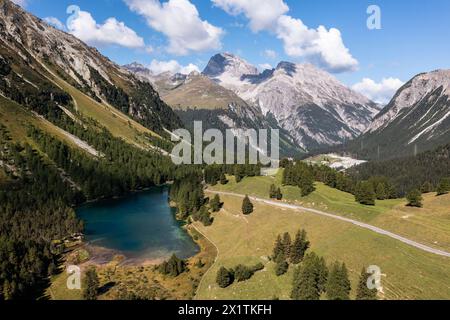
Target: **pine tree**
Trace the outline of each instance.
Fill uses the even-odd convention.
[[[294,275],[293,286],[291,298],[295,300],[319,300],[323,292],[324,292],[327,281],[328,271],[324,259],[319,257],[315,253],[311,253],[306,256],[301,266],[299,266]]]
[[[249,198],[248,195],[246,195],[243,201],[242,207],[242,211],[244,215],[249,215],[249,214],[253,213],[254,207]]]
[[[429,193],[433,191],[433,188],[432,184],[428,181],[424,183],[421,187],[420,191],[424,194]]]
[[[285,232],[282,239],[283,255],[283,260],[287,260],[290,256],[291,246],[292,246],[292,242],[290,234],[286,232],[286,234]]]
[[[217,273],[216,282],[221,288],[225,288],[229,286],[234,282],[234,278],[233,274],[229,270],[224,267],[221,267]]]
[[[420,191],[416,189],[414,189],[408,193],[406,199],[407,197],[408,202],[407,206],[414,207],[419,207],[419,208],[423,207],[423,202],[422,204],[423,199],[422,195]]]
[[[370,276],[370,274],[366,272],[366,268],[363,268],[359,281],[358,285],[357,290],[356,300],[377,300],[377,289],[369,289],[368,286],[368,280]]]
[[[221,185],[225,185],[229,182],[226,177],[224,173],[222,173],[220,177],[220,183]]]
[[[327,282],[326,289],[327,298],[330,300],[349,300],[350,298],[351,285],[348,276],[348,272],[345,264],[341,264],[337,262],[335,262],[330,269]]]
[[[388,198],[385,186],[383,183],[379,183],[376,188],[376,196],[378,200],[384,200]]]
[[[450,192],[450,178],[442,178],[440,182],[437,189],[437,195],[439,196],[447,194]]]
[[[277,239],[275,243],[274,250],[273,248],[272,260],[278,263],[284,260],[284,248],[282,240],[281,235],[278,235]]]
[[[357,184],[355,195],[355,200],[360,203],[364,205],[371,205],[371,206],[375,205],[375,201],[376,197],[375,191],[373,190],[373,186],[370,182],[364,181]]]
[[[310,246],[310,242],[307,239],[307,235],[305,230],[300,230],[302,231],[298,231],[295,239],[294,242],[291,247],[290,254],[290,262],[293,264],[299,264],[303,259],[306,253]]]
[[[287,272],[289,268],[289,264],[285,261],[281,261],[276,264],[275,271],[276,275],[279,276],[283,275]]]
[[[83,296],[85,300],[96,300],[98,295],[99,283],[98,275],[97,274],[96,270],[94,267],[90,268],[86,271],[83,283],[84,290],[83,291]]]
[[[210,207],[213,213],[214,212],[219,212],[221,208],[222,205],[220,197],[217,193],[213,198],[210,203]]]

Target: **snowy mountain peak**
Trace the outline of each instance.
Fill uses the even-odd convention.
[[[325,145],[334,145],[356,137],[366,129],[375,115],[379,110],[375,104],[365,97],[348,88],[328,73],[310,64],[297,64],[285,61],[279,63],[276,68],[259,73],[256,68],[237,56],[229,54],[219,54],[212,57],[203,74],[209,77],[226,88],[233,91],[250,104],[259,107],[264,115],[272,115],[284,129],[288,130],[299,145],[307,149],[311,149]]]

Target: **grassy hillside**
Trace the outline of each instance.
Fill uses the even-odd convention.
[[[218,260],[204,278],[197,293],[197,299],[270,299],[274,298],[289,299],[292,286],[293,268],[285,276],[277,277],[274,272],[274,264],[266,257],[271,255],[274,243],[278,234],[288,232],[293,236],[298,229],[305,228],[312,245],[311,250],[324,257],[329,264],[337,260],[345,262],[349,270],[353,289],[355,289],[361,269],[369,265],[378,265],[385,276],[381,279],[384,292],[379,298],[394,299],[450,299],[450,288],[444,280],[450,277],[450,259],[432,255],[411,247],[389,238],[352,225],[307,213],[302,213],[276,208],[265,204],[255,203],[255,210],[253,214],[244,217],[241,213],[242,199],[230,196],[223,196],[221,200],[225,202],[223,210],[215,215],[215,221],[211,227],[197,226],[219,249]],[[266,269],[257,273],[248,281],[234,284],[226,289],[219,288],[215,281],[218,269],[222,266],[231,268],[239,264],[252,265],[260,261],[266,265]]]
[[[149,148],[150,144],[145,135],[158,137],[160,136],[138,123],[108,104],[103,103],[99,103],[90,97],[81,92],[66,82],[54,76],[53,81],[60,87],[69,94],[71,95],[75,103],[75,109],[86,117],[91,118],[99,122],[105,127],[116,137],[122,138],[129,143],[136,145],[142,148]]]
[[[424,195],[424,209],[406,207],[406,200],[401,199],[376,201],[376,206],[365,206],[355,202],[353,195],[328,187],[320,183],[316,183],[316,191],[306,197],[302,197],[298,188],[289,186],[285,187],[281,186],[281,179],[282,175],[281,171],[274,177],[264,177],[246,178],[238,185],[232,177],[228,185],[223,186],[219,185],[211,189],[252,195],[263,198],[268,198],[270,185],[274,183],[281,187],[285,201],[308,207],[314,208],[371,224],[439,249],[450,251],[450,214],[448,210],[450,206],[450,195],[438,197],[433,194]]]
[[[78,140],[74,139],[71,135],[42,118],[36,115],[14,102],[4,97],[0,96],[0,124],[4,125],[10,133],[12,140],[23,143],[26,142],[35,148],[39,149],[34,141],[27,136],[27,128],[31,125],[48,133],[74,148],[79,148],[79,143],[77,145]]]

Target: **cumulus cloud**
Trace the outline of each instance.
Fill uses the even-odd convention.
[[[65,26],[58,18],[54,17],[47,17],[43,19],[45,22],[60,30],[66,30],[66,28]]]
[[[268,49],[266,49],[263,53],[264,56],[268,58],[273,59],[277,58],[277,54],[274,50]]]
[[[200,72],[200,69],[195,65],[191,63],[185,66],[180,65],[178,61],[174,60],[165,61],[153,60],[152,61],[149,67],[149,68],[153,73],[157,75],[162,73],[165,72],[176,73],[189,74],[192,72]]]
[[[67,27],[68,31],[75,36],[85,42],[91,45],[109,45],[114,44],[129,48],[145,48],[144,39],[137,35],[135,31],[128,27],[122,22],[113,17],[109,18],[102,24],[97,23],[89,12],[78,10],[79,8],[74,9],[75,14],[68,20]]]
[[[281,0],[211,0],[214,4],[232,15],[244,14],[250,21],[250,26],[253,31],[260,31],[265,30],[273,33],[283,42],[285,52],[288,56],[305,59],[331,72],[336,73],[356,70],[358,66],[358,62],[351,54],[349,50],[344,44],[340,31],[335,28],[328,29],[324,26],[320,26],[316,29],[310,28],[300,20],[285,14],[290,8]]]
[[[236,16],[242,14],[248,18],[250,22],[250,27],[252,31],[256,32],[273,28],[279,17],[289,11],[289,8],[283,0],[212,0],[213,4],[227,12],[228,14]]]
[[[339,30],[334,28],[327,30],[324,26],[320,26],[316,29],[310,29],[299,19],[295,19],[289,16],[282,15],[278,20],[277,37],[283,41],[286,54],[292,57],[298,57],[305,58],[317,64],[331,72],[337,73],[347,71],[352,71],[357,70],[358,62],[350,53],[344,44]]]
[[[378,103],[383,104],[387,104],[393,97],[399,88],[404,85],[404,82],[399,79],[395,78],[382,78],[381,82],[377,83],[373,80],[365,77],[362,81],[352,86],[352,89],[366,96],[372,100]]]
[[[224,32],[221,28],[214,26],[207,21],[201,20],[197,8],[188,0],[172,0],[162,3],[157,0],[125,0],[130,9],[146,18],[148,25],[154,29],[162,33],[168,37],[169,44],[167,49],[169,53],[180,55],[186,55],[192,52],[196,52],[208,50],[218,50],[222,47],[221,40]]]

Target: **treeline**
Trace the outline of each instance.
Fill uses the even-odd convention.
[[[394,187],[398,196],[404,196],[413,189],[418,189],[424,192],[431,192],[436,191],[443,178],[450,178],[450,144],[440,147],[435,150],[419,154],[414,157],[408,157],[384,161],[372,161],[350,169],[348,171],[349,176],[356,180],[366,180],[373,176],[385,176]]]
[[[450,177],[450,144],[428,152],[422,153],[416,156],[383,161],[373,161],[348,169],[345,173],[326,166],[310,165],[300,161],[294,162],[284,159],[279,164],[285,168],[283,178],[283,184],[297,186],[302,189],[302,196],[313,190],[311,181],[319,181],[330,187],[355,195],[355,200],[363,204],[372,205],[378,200],[393,199],[403,197],[418,190],[422,193],[437,192],[441,194],[446,192],[446,182]]]
[[[155,185],[159,185],[171,179],[175,166],[158,154],[137,149],[114,137],[106,130],[97,131],[84,129],[80,130],[75,124],[71,131],[67,126],[68,131],[81,138],[103,154],[96,158],[87,154],[83,151],[71,148],[65,143],[34,127],[28,129],[29,135],[58,167],[64,170],[77,185],[82,189],[85,196],[89,199],[105,198],[123,195],[131,190],[138,190]]]
[[[223,184],[227,184],[228,182],[225,175],[234,176],[237,183],[241,182],[243,178],[248,177],[253,177],[261,175],[261,165],[243,164],[234,164],[232,165],[212,165],[206,166],[204,172],[205,178],[205,182],[211,185],[215,185],[219,183]]]

